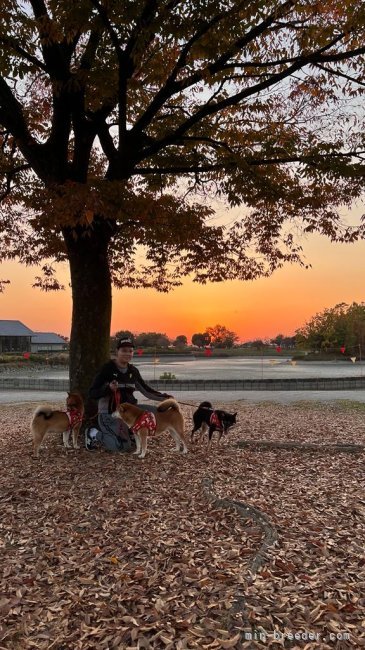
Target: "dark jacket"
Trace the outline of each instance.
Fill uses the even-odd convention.
[[[128,364],[126,372],[122,372],[117,366],[114,361],[111,360],[104,365],[96,376],[89,391],[89,397],[98,401],[98,409],[99,413],[111,413],[115,410],[116,404],[116,394],[109,388],[109,383],[116,379],[119,385],[117,398],[121,403],[126,402],[136,405],[137,401],[133,393],[137,390],[143,394],[146,398],[157,401],[162,401],[166,398],[166,394],[161,393],[151,387],[143,380],[137,367],[132,364]]]

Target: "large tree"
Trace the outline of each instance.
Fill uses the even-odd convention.
[[[207,327],[205,332],[211,343],[215,347],[220,348],[224,347],[231,348],[239,339],[238,335],[234,332],[228,329],[222,325],[218,324],[211,327]]]
[[[190,274],[199,282],[254,278],[271,272],[286,261],[301,261],[301,251],[294,238],[297,231],[319,231],[334,240],[352,240],[364,234],[362,228],[342,228],[339,211],[362,193],[364,137],[360,97],[364,90],[365,11],[363,2],[300,0],[85,0],[2,0],[0,12],[1,241],[1,259],[17,259],[27,264],[43,264],[43,274],[35,283],[47,289],[58,287],[53,263],[69,261],[73,299],[70,376],[72,387],[85,391],[95,370],[109,355],[112,281],[116,286],[153,287],[166,291]],[[237,209],[237,222],[226,228],[214,220],[214,197]]]

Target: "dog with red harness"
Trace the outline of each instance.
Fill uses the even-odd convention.
[[[216,430],[218,433],[218,445],[223,435],[226,435],[229,429],[236,424],[236,420],[237,412],[232,414],[220,409],[214,409],[211,403],[207,401],[201,403],[193,415],[193,421],[194,425],[191,434],[191,441],[193,442],[195,434],[199,429],[202,435],[208,430],[208,450],[210,446],[213,434]]]
[[[66,402],[66,411],[57,410],[45,405],[38,406],[33,415],[31,423],[31,431],[33,439],[33,447],[35,456],[39,457],[39,449],[45,435],[50,432],[63,433],[63,443],[65,448],[70,448],[70,436],[72,432],[73,448],[79,448],[78,441],[78,436],[84,415],[84,403],[81,394],[77,392],[69,392]]]
[[[146,411],[133,404],[123,403],[118,406],[112,416],[122,418],[134,434],[136,442],[136,450],[134,453],[140,458],[144,458],[146,454],[148,437],[158,435],[164,431],[168,430],[175,441],[176,446],[175,450],[180,451],[184,454],[188,452],[184,430],[184,420],[183,415],[177,402],[173,398],[162,401],[157,407],[155,412]]]

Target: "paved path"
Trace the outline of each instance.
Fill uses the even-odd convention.
[[[199,404],[201,401],[208,400],[214,403],[228,403],[237,401],[241,401],[250,403],[271,402],[286,404],[302,401],[309,402],[329,402],[337,400],[348,400],[365,403],[365,391],[361,390],[326,391],[309,391],[216,391],[208,392],[198,391],[194,392],[190,391],[177,391],[174,395],[177,400],[194,405]],[[54,392],[42,391],[26,391],[22,390],[20,394],[16,391],[10,390],[2,390],[0,393],[0,404],[8,404],[29,402],[42,403],[57,403],[66,401],[66,394],[61,391]]]

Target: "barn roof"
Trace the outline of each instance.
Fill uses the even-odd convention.
[[[26,337],[33,336],[34,332],[18,320],[0,320],[0,336],[22,336]]]

